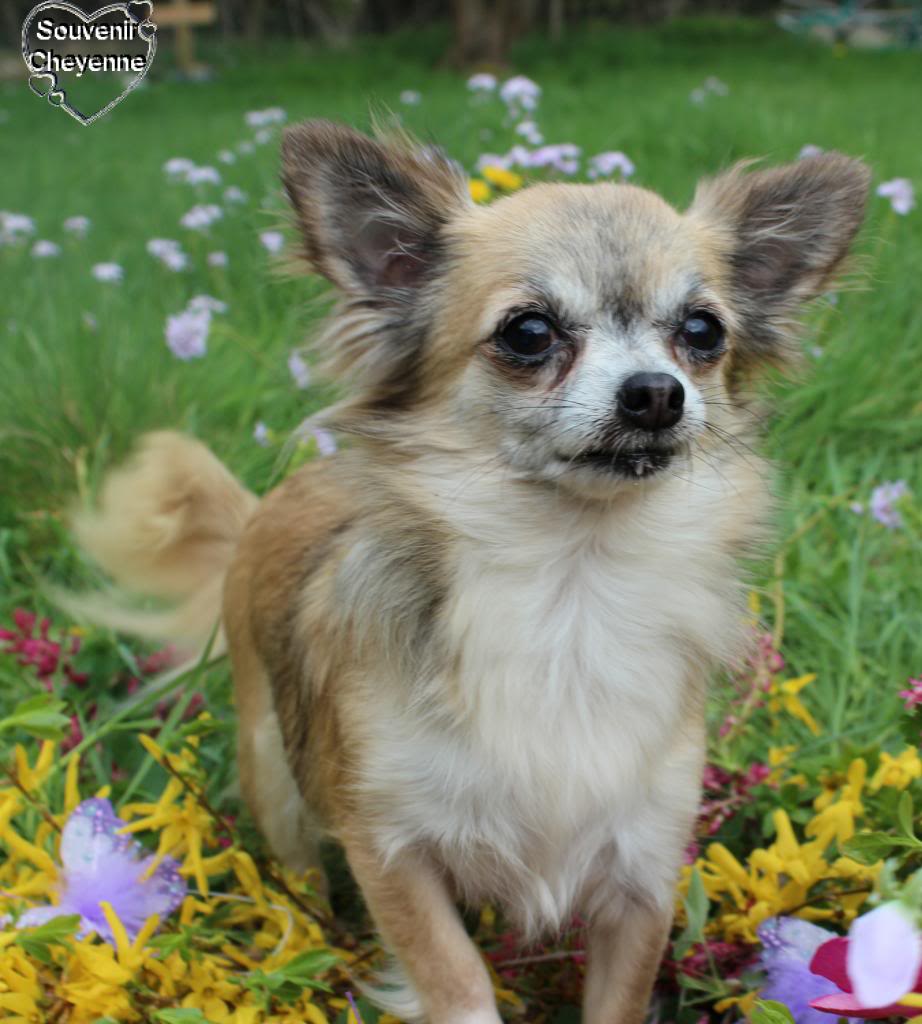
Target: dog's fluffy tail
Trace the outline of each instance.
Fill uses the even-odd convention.
[[[225,645],[220,623],[223,581],[240,535],[258,502],[202,443],[170,431],[144,435],[133,458],[105,479],[97,509],[78,513],[73,527],[81,546],[114,580],[121,590],[163,600],[165,610],[137,610],[128,601],[105,594],[65,595],[62,602],[76,615],[121,631],[175,643],[191,655],[201,655],[211,641],[210,654],[224,653]]]

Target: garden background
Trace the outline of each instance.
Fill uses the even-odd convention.
[[[389,111],[421,138],[442,145],[468,169],[479,201],[538,179],[629,178],[684,206],[697,180],[745,156],[791,162],[809,145],[862,156],[874,171],[874,193],[850,282],[811,310],[802,366],[790,379],[767,383],[764,450],[778,463],[777,542],[752,573],[753,658],[735,678],[715,680],[711,757],[699,830],[677,897],[678,918],[652,1011],[657,1022],[731,1021],[754,1011],[754,993],[777,973],[762,923],[791,914],[842,934],[879,888],[898,888],[919,863],[912,795],[918,793],[922,654],[922,300],[922,213],[912,202],[922,183],[922,51],[897,46],[874,51],[792,35],[768,20],[696,15],[639,25],[629,18],[568,19],[552,33],[535,22],[493,62],[455,67],[452,28],[435,17],[373,33],[362,21],[333,43],[315,32],[283,40],[284,18],[271,4],[258,42],[216,29],[198,35],[195,74],[179,73],[167,38],[144,86],[88,129],[31,95],[22,76],[0,84],[0,916],[0,1017],[16,1021],[336,1021],[377,1019],[352,981],[379,957],[356,892],[334,854],[332,906],[273,861],[241,806],[234,778],[234,721],[227,666],[219,662],[170,676],[171,654],[79,623],[54,607],[51,586],[87,587],[101,582],[68,537],[68,516],[144,430],[169,426],[201,437],[251,488],[262,493],[305,458],[328,457],[336,439],[302,424],[334,394],[317,376],[306,344],[328,301],[323,282],[287,272],[283,249],[290,234],[278,180],[278,143],[282,124],[320,115],[367,127],[374,112]],[[575,1021],[582,961],[579,921],[558,940],[524,952],[488,907],[468,920],[495,971],[501,1009],[510,1019]],[[137,842],[181,864],[182,907],[152,925],[109,878],[138,854],[127,840],[103,842],[90,887],[109,903],[93,912],[74,905],[78,844],[61,843],[61,830],[97,816],[105,839],[118,827],[93,797],[108,799]],[[786,1000],[797,1022],[813,1020],[793,991]],[[18,915],[32,911],[50,922],[27,929]]]

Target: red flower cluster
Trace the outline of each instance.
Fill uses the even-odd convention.
[[[17,656],[21,665],[34,667],[36,674],[50,692],[52,687],[51,678],[60,668],[67,680],[79,686],[85,685],[89,675],[75,670],[71,659],[78,654],[81,644],[79,636],[62,634],[56,641],[50,637],[51,622],[47,617],[38,621],[36,614],[17,608],[13,614],[15,629],[0,629],[0,641],[6,642],[0,652]]]
[[[767,764],[757,762],[751,765],[746,772],[729,772],[710,764],[705,767],[703,785],[704,791],[696,829],[696,835],[713,835],[742,807],[750,801],[750,792],[753,788],[766,780],[771,770]]]

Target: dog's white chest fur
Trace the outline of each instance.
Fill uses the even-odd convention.
[[[498,514],[473,499],[463,505],[463,539],[456,546],[451,587],[441,620],[452,664],[407,707],[386,688],[374,713],[385,715],[389,727],[375,729],[368,784],[389,794],[376,831],[384,850],[393,852],[419,841],[434,847],[466,893],[503,902],[526,929],[561,925],[574,910],[599,912],[581,902],[589,891],[596,902],[633,888],[660,902],[670,900],[677,855],[696,805],[703,750],[691,689],[701,681],[703,663],[726,657],[739,632],[731,564],[702,508],[692,509],[664,484],[655,499],[573,517],[547,515],[547,509],[511,505]]]

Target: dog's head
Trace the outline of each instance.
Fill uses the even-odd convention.
[[[467,447],[499,461],[524,478],[555,482],[580,494],[605,496],[628,480],[655,476],[677,456],[738,427],[741,387],[759,367],[784,361],[798,308],[829,285],[862,221],[870,173],[860,161],[830,152],[776,169],[748,171],[741,166],[701,185],[684,215],[647,190],[625,185],[537,185],[483,207],[471,203],[464,174],[440,152],[401,140],[381,142],[329,122],[309,122],[287,130],[283,150],[283,180],[301,229],[306,260],[340,289],[342,301],[323,340],[338,371],[354,384],[346,418],[357,431],[387,436],[389,426],[416,424],[415,437]]]

